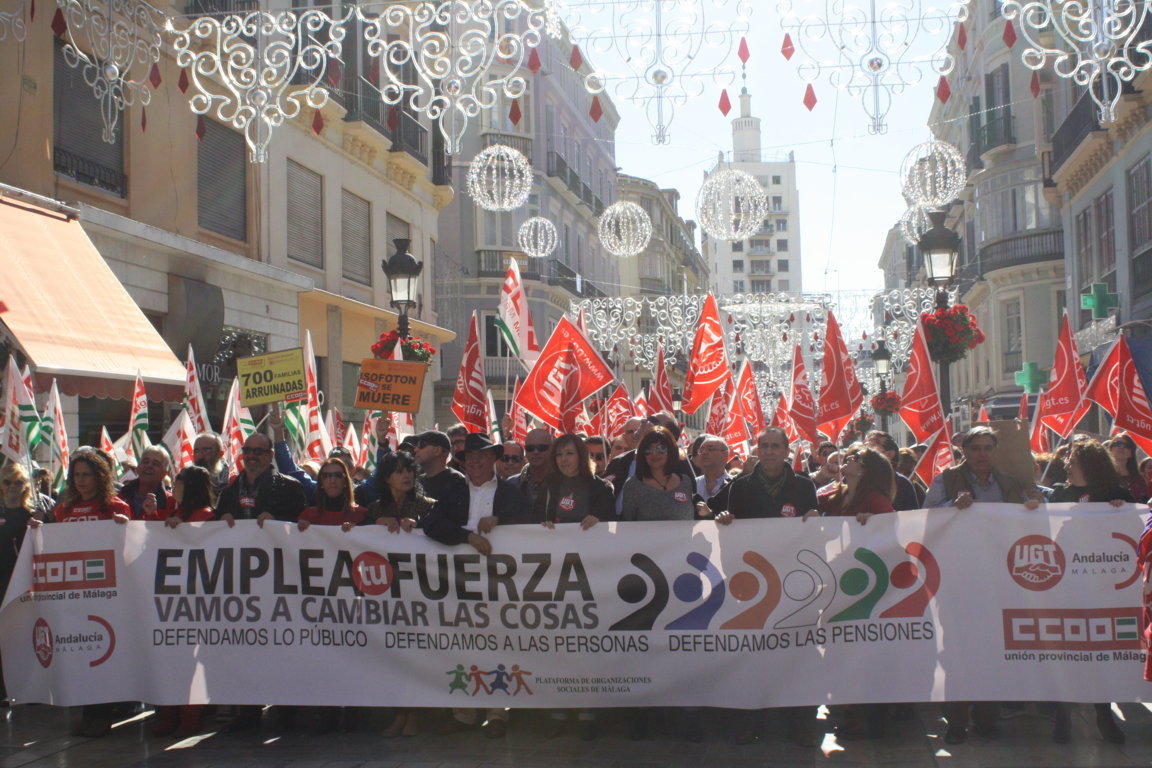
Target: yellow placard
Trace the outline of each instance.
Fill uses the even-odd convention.
[[[240,398],[244,407],[284,401],[291,403],[307,398],[307,389],[304,358],[302,347],[237,359],[237,374],[240,381]]]
[[[360,376],[357,385],[355,407],[360,409],[394,411],[415,413],[419,411],[424,379],[428,366],[421,362],[407,362],[372,359],[363,359]]]

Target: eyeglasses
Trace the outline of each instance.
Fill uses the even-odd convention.
[[[249,456],[259,456],[272,452],[268,449],[251,447],[244,447],[241,449],[242,455]]]
[[[529,444],[525,446],[525,452],[544,452],[549,450],[551,446],[547,444]]]
[[[1120,441],[1122,442],[1113,442],[1110,447],[1114,448],[1121,447],[1127,449],[1125,450],[1133,451],[1135,447],[1134,445],[1126,442]]]
[[[510,455],[506,454],[501,457],[501,461],[509,463],[523,461],[523,456],[519,455]]]
[[[320,479],[324,480],[341,479],[344,477],[344,473],[332,471],[327,472],[320,472],[319,475]]]
[[[660,444],[652,445],[645,449],[644,455],[667,455],[667,446]]]

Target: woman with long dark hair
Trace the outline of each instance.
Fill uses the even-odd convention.
[[[622,489],[622,520],[632,521],[695,520],[695,515],[692,497],[695,490],[695,478],[677,473],[673,468],[678,457],[678,447],[672,433],[663,427],[655,426],[645,434],[637,448],[636,475],[627,479]]]
[[[182,522],[205,522],[215,520],[214,510],[216,499],[215,488],[212,476],[206,468],[191,464],[184,467],[173,480],[172,495],[175,502],[167,520],[168,526],[175,528]]]
[[[415,479],[419,469],[412,455],[404,451],[396,451],[385,456],[381,462],[376,474],[381,484],[380,488],[381,494],[368,508],[366,521],[385,526],[394,534],[400,531],[410,532],[419,526],[436,500],[425,496]]]
[[[299,530],[304,531],[313,524],[331,526],[340,526],[345,533],[363,522],[367,511],[354,503],[354,487],[346,465],[343,461],[337,458],[328,458],[320,465],[318,473],[318,488],[314,505],[305,509],[300,515],[297,523]]]
[[[894,512],[893,499],[895,495],[895,480],[894,471],[888,459],[877,451],[859,443],[847,449],[842,462],[842,480],[827,487],[818,495],[821,515],[830,516],[854,516],[862,525],[875,514]]]
[[[1121,432],[1111,438],[1108,444],[1109,454],[1119,477],[1119,483],[1127,490],[1134,500],[1141,502],[1148,501],[1150,491],[1146,481],[1140,472],[1136,459],[1136,444],[1127,432]]]

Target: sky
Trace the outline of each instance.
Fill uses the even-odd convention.
[[[889,228],[899,220],[906,207],[900,193],[899,170],[903,158],[916,144],[933,139],[926,124],[938,75],[926,68],[922,83],[895,97],[887,117],[888,129],[884,135],[869,134],[870,121],[857,97],[833,88],[825,78],[813,83],[818,102],[811,112],[803,104],[806,82],[797,74],[799,53],[788,62],[780,52],[784,36],[773,2],[757,0],[751,19],[747,81],[753,116],[761,118],[762,148],[766,153],[795,151],[800,199],[800,222],[804,291],[815,292],[881,288],[883,280],[877,265]],[[733,108],[726,118],[718,109],[721,87],[706,81],[703,94],[678,109],[670,127],[670,144],[655,145],[643,109],[611,92],[622,117],[616,135],[616,160],[624,173],[650,179],[662,187],[676,187],[681,193],[680,216],[693,219],[696,195],[705,171],[715,166],[718,151],[731,152],[731,120],[739,116],[740,76],[728,89]],[[729,64],[740,66],[734,47]]]

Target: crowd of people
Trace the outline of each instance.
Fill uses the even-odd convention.
[[[1035,456],[1036,477],[1029,483],[998,468],[996,432],[975,426],[958,439],[956,465],[940,473],[927,488],[912,472],[925,446],[902,447],[885,431],[868,432],[862,441],[841,447],[825,441],[797,461],[784,430],[771,426],[758,434],[748,460],[735,456],[723,438],[704,433],[688,443],[672,413],[629,419],[618,436],[587,437],[531,428],[523,442],[494,442],[488,434],[470,433],[461,425],[415,434],[390,451],[381,418],[375,470],[355,466],[348,451],[336,447],[325,460],[297,465],[285,439],[283,422],[273,415],[269,434],[253,433],[242,444],[243,470],[232,476],[219,435],[204,432],[194,442],[194,462],[173,474],[167,453],[159,448],[144,449],[130,475],[118,481],[116,458],[99,449],[83,447],[70,457],[66,487],[58,500],[19,462],[0,467],[0,594],[7,588],[26,529],[44,524],[106,520],[162,521],[173,528],[187,522],[283,521],[300,527],[382,525],[392,532],[420,532],[445,546],[468,545],[485,556],[493,552],[492,531],[503,524],[575,525],[573,535],[608,521],[707,521],[728,527],[741,519],[849,516],[864,526],[873,515],[924,508],[967,508],[974,502],[1007,502],[1034,509],[1046,501],[1143,502],[1148,500],[1152,458],[1137,464],[1135,442],[1123,432],[1104,442],[1078,435],[1052,455]],[[429,726],[442,735],[479,727],[490,738],[504,737],[508,726],[508,710],[455,709],[429,724],[427,710],[397,708],[383,736],[414,736]],[[966,741],[969,729],[989,739],[998,736],[999,704],[950,702],[944,706],[949,745]],[[882,736],[891,706],[863,705],[843,708],[838,733],[845,738]],[[205,727],[206,707],[159,707],[151,727],[156,734],[194,735]],[[121,704],[86,705],[75,722],[75,733],[93,738],[109,732]],[[815,744],[816,709],[797,706],[780,711],[791,739],[801,745]],[[597,737],[597,711],[552,712],[547,736],[561,735],[574,714],[582,739]],[[759,738],[764,712],[746,711],[734,714],[738,744]],[[1120,744],[1125,737],[1106,703],[1095,707],[1101,737]],[[1053,739],[1062,744],[1071,738],[1068,704],[1052,704]],[[236,707],[226,729],[236,731],[258,726],[261,707]],[[697,742],[704,737],[699,709],[680,710],[684,738]],[[341,714],[339,708],[318,708],[309,727],[318,732],[334,729]],[[634,739],[646,737],[649,711],[628,710],[629,732]],[[281,723],[295,728],[302,708],[280,707]]]

